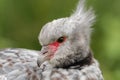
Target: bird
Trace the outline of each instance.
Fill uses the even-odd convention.
[[[44,25],[39,34],[38,39],[41,45],[42,46],[41,51],[32,50],[19,48],[11,48],[1,49],[0,52],[0,80],[104,80],[101,69],[100,70],[99,62],[95,59],[92,51],[90,48],[90,38],[92,31],[92,27],[95,21],[95,14],[92,8],[86,9],[85,6],[85,0],[79,0],[76,10],[68,17],[56,19]]]

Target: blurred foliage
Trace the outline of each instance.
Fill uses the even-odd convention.
[[[42,26],[46,23],[55,19],[68,16],[72,13],[75,8],[76,4],[77,4],[78,0],[0,0],[0,48],[13,47],[19,47],[24,48],[35,49],[40,50],[40,46],[37,37]],[[93,50],[95,57],[100,61],[101,69],[102,69],[105,80],[120,80],[120,33],[120,0],[88,0],[87,3],[88,6],[93,6],[97,16],[97,20],[94,26],[93,27],[94,29],[91,42],[91,46]]]

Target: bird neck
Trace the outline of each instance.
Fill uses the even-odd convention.
[[[88,66],[93,63],[93,56],[91,51],[89,51],[88,56],[82,60],[79,61],[79,60],[74,63],[73,63],[69,65],[64,66],[61,68],[66,69],[77,69],[81,70],[83,66]]]

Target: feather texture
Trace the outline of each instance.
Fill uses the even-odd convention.
[[[99,65],[97,61],[95,59],[94,62],[89,66],[85,66],[81,69],[83,70],[73,69],[68,69],[58,68],[60,69],[54,68],[50,69],[48,65],[50,65],[50,64],[46,62],[47,63],[43,62],[44,68],[41,66],[42,67],[38,67],[36,61],[37,61],[38,53],[39,53],[38,51],[23,49],[4,49],[6,50],[1,50],[0,53],[0,77],[4,78],[2,79],[5,80],[103,80],[103,78],[101,72],[99,68]],[[2,80],[1,78],[0,80]]]
[[[70,17],[58,19],[48,23],[43,27],[38,38],[42,46],[42,47],[41,51],[30,50],[26,49],[14,48],[10,48],[2,50],[0,50],[0,80],[103,80],[103,77],[101,71],[99,67],[99,64],[92,54],[89,44],[90,42],[91,26],[92,26],[95,20],[95,16],[93,11],[91,8],[87,10],[85,8],[85,0],[80,0],[76,10],[75,11]],[[52,43],[57,43],[57,45],[49,45]],[[62,36],[63,40],[58,41]]]

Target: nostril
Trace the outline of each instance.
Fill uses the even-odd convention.
[[[43,52],[41,53],[44,54],[45,54],[49,51],[45,51]]]

